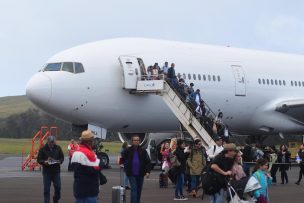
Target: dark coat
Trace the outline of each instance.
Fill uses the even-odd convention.
[[[284,163],[282,162],[283,160],[283,156],[285,156],[285,162],[283,162],[287,164],[284,164],[280,165],[280,170],[288,170],[290,166],[289,164],[290,162],[290,157],[291,155],[289,151],[286,151],[285,155],[282,154],[282,152],[279,152],[278,155],[278,160],[277,158],[278,163]]]
[[[146,173],[150,173],[151,169],[151,162],[146,150],[142,149],[139,145],[138,149],[137,147],[139,159],[140,165],[140,176],[145,176]],[[132,166],[135,148],[132,146],[122,152],[122,161],[123,163],[126,167],[126,172],[127,176],[132,176]]]
[[[172,79],[175,78],[176,74],[175,76],[175,69],[171,67],[168,69],[167,77]]]
[[[180,165],[181,166],[177,167],[178,171],[178,173],[185,173],[186,167],[186,163],[188,156],[188,152],[187,155],[185,152],[184,154],[184,149],[177,147],[177,148],[174,153],[175,154],[177,159],[180,163]]]
[[[54,148],[51,150],[48,145],[49,144],[45,144],[39,151],[38,155],[37,160],[38,163],[43,166],[43,173],[59,173],[60,171],[60,165],[64,160],[64,156],[61,147],[58,145],[54,145]],[[60,164],[58,164],[46,165],[44,162],[48,160],[50,158],[54,159],[52,160],[56,160],[60,161]]]

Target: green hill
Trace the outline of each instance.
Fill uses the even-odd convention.
[[[18,114],[26,111],[30,108],[32,108],[35,106],[27,99],[28,98],[24,95],[20,96],[14,96],[4,97],[0,97],[0,120],[2,120],[13,114]]]

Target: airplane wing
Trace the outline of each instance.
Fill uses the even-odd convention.
[[[277,105],[275,110],[278,112],[285,114],[289,116],[302,123],[304,123],[304,99],[302,100],[288,100],[281,102]]]

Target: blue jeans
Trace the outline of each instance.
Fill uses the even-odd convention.
[[[76,199],[75,203],[97,203],[97,197],[89,197],[85,198],[82,198]]]
[[[181,173],[177,175],[177,179],[176,183],[175,194],[176,198],[178,196],[182,196],[183,194],[184,177],[184,173]]]
[[[224,203],[225,197],[224,189],[221,189],[220,191],[211,196],[210,197],[210,203]]]
[[[60,198],[61,194],[60,195],[61,189],[61,182],[60,173],[43,173],[43,177],[44,191],[44,202],[46,203],[50,203],[50,190],[51,184],[53,181],[54,193],[53,200],[54,202],[58,202]]]
[[[141,193],[143,185],[144,180],[144,176],[128,176],[131,188],[131,203],[140,203]]]
[[[124,186],[129,186],[129,180],[127,175],[125,173],[124,182]]]
[[[199,182],[200,180],[200,175],[191,175],[191,190],[196,190]]]

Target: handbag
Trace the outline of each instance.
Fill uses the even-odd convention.
[[[168,161],[164,161],[162,165],[162,169],[166,174],[168,172],[170,168],[169,165]]]
[[[172,156],[170,159],[171,163],[172,163],[172,167],[179,167],[181,164],[179,160],[178,160],[176,156]]]
[[[107,179],[105,175],[101,172],[100,172],[99,176],[100,174],[100,185],[103,185],[107,183]]]

